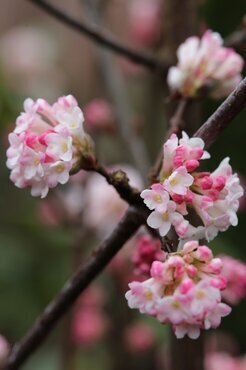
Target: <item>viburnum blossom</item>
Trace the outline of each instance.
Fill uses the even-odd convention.
[[[220,258],[223,264],[222,274],[226,277],[227,281],[227,288],[223,291],[222,295],[224,300],[231,304],[238,304],[240,300],[246,298],[246,263],[245,263],[230,256],[222,255]]]
[[[218,33],[207,30],[204,34],[201,39],[195,36],[188,38],[184,43],[180,45],[177,51],[178,62],[177,66],[169,69],[167,80],[170,88],[174,92],[186,97],[195,97],[202,91],[206,90],[212,97],[219,98],[226,96],[238,85],[242,78],[241,74],[244,64],[243,58],[232,49],[224,47],[222,38]]]
[[[190,241],[185,244],[182,251],[168,255],[164,262],[158,261],[154,261],[151,268],[151,277],[147,280],[140,282],[133,281],[129,285],[130,290],[125,294],[130,308],[137,308],[142,313],[156,317],[162,323],[171,324],[174,332],[177,338],[182,338],[187,334],[190,338],[195,339],[200,335],[200,329],[207,329],[219,327],[222,318],[230,313],[231,309],[229,306],[221,302],[221,292],[226,286],[226,279],[221,275],[222,263],[220,259],[214,258],[211,250],[206,246],[199,246],[198,241]]]
[[[176,134],[171,135],[170,139],[163,145],[163,152],[164,156],[161,171],[159,176],[160,182],[152,185],[150,189],[146,189],[142,191],[141,195],[147,207],[152,211],[147,220],[148,225],[153,228],[158,229],[161,236],[165,236],[173,226],[180,239],[186,240],[206,238],[208,241],[213,239],[219,232],[227,230],[230,225],[236,226],[238,222],[236,213],[239,207],[239,199],[243,194],[243,189],[239,182],[239,178],[237,174],[233,174],[232,169],[229,163],[229,158],[225,158],[214,172],[197,172],[200,161],[210,157],[209,153],[204,150],[204,142],[199,138],[189,138],[185,132],[182,132],[182,138],[179,140]],[[191,209],[196,212],[200,221],[200,225],[194,227],[189,220],[189,213]]]
[[[83,146],[88,145],[88,138],[83,129],[83,123],[84,119],[83,114],[76,100],[73,96],[69,95],[68,96],[60,97],[57,102],[51,105],[46,101],[42,99],[33,100],[29,98],[24,101],[24,110],[16,121],[16,126],[13,132],[9,134],[9,141],[10,145],[7,151],[7,166],[11,171],[10,179],[20,188],[30,187],[32,196],[41,196],[43,199],[47,194],[50,188],[54,188],[58,183],[65,184],[69,178],[69,172],[80,158]]]

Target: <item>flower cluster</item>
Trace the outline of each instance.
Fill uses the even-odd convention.
[[[226,96],[235,88],[242,78],[241,73],[244,63],[243,58],[232,49],[228,48],[222,46],[223,42],[220,34],[207,30],[201,39],[197,37],[189,37],[184,43],[180,45],[177,51],[178,63],[176,67],[171,67],[168,73],[168,83],[172,91],[180,94],[186,97],[193,97],[198,95],[200,91],[205,89],[212,97],[219,98]]]
[[[222,263],[220,259],[214,258],[210,249],[206,246],[199,246],[198,241],[190,241],[185,244],[183,250],[178,253],[170,254],[164,262],[154,261],[151,268],[151,278],[142,282],[133,282],[129,284],[130,290],[125,294],[130,308],[137,308],[142,313],[156,317],[162,323],[168,323],[172,324],[174,332],[177,338],[182,338],[187,334],[190,338],[195,339],[200,335],[200,329],[207,329],[219,327],[221,321],[221,317],[227,316],[231,310],[229,306],[221,302],[221,290],[226,287],[226,279],[220,274],[222,267]]]
[[[132,256],[132,261],[135,267],[134,273],[137,275],[149,276],[151,266],[154,260],[165,260],[165,253],[161,249],[161,244],[160,240],[156,238],[152,238],[151,236],[147,235],[142,235],[137,238],[136,244],[136,248]]]
[[[237,304],[242,299],[246,297],[246,264],[240,261],[229,256],[219,256],[223,264],[222,274],[226,277],[227,281],[227,288],[223,291],[222,295],[224,300],[231,304]]]
[[[189,138],[185,132],[183,132],[180,141],[174,133],[164,145],[164,157],[163,164],[160,175],[160,183],[153,184],[150,189],[145,190],[140,194],[148,208],[153,211],[148,217],[147,222],[149,226],[159,230],[161,236],[165,236],[173,226],[180,239],[188,240],[205,238],[210,241],[216,236],[219,231],[225,231],[231,225],[236,226],[238,221],[236,213],[240,204],[238,200],[243,194],[243,190],[240,184],[237,174],[233,174],[229,162],[229,158],[225,158],[214,172],[196,172],[200,164],[199,161],[211,157],[204,149],[204,142],[199,138]],[[183,216],[187,216],[190,209],[194,210],[201,220],[202,225],[195,227]]]
[[[9,134],[9,140],[10,146],[7,151],[7,165],[11,172],[10,178],[18,188],[31,187],[31,195],[45,197],[49,189],[55,187],[58,183],[65,184],[69,178],[69,172],[73,166],[79,159],[81,147],[86,136],[83,129],[83,114],[77,103],[76,99],[72,95],[61,97],[52,106],[46,101],[42,99],[33,100],[29,98],[24,101],[24,112],[16,119],[16,126],[13,132]]]

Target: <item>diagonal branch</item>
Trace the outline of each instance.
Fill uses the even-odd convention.
[[[194,135],[195,137],[199,137],[203,139],[207,148],[216,140],[219,135],[231,122],[238,114],[242,110],[246,107],[246,78],[244,78],[238,86],[227,98],[218,108],[199,129]]]
[[[139,208],[138,209],[130,207],[128,211],[121,221],[112,233],[99,247],[88,260],[85,264],[81,266],[75,275],[67,282],[62,290],[53,300],[36,321],[34,325],[24,337],[14,346],[7,363],[5,370],[15,370],[32,354],[45,339],[60,319],[71,306],[76,299],[106,266],[123,245],[137,230],[145,221],[148,213],[143,216],[143,209]],[[234,91],[222,104],[197,132],[194,136],[201,137],[205,142],[207,148],[215,140],[220,133],[246,105],[246,77]]]
[[[124,217],[112,233],[94,252],[87,262],[83,265],[78,270],[67,282],[61,291],[46,308],[28,333],[13,348],[7,364],[6,369],[11,370],[17,369],[44,340],[53,328],[74,302],[80,294],[103,269],[110,261],[128,239],[134,234],[144,221],[144,217],[134,208],[129,208]]]
[[[166,65],[161,61],[160,61],[154,56],[146,53],[134,51],[131,47],[125,45],[112,36],[108,34],[107,35],[100,29],[85,22],[81,22],[66,14],[48,2],[44,0],[29,0],[50,15],[73,29],[83,34],[101,46],[107,48],[116,53],[120,54],[134,62],[154,71],[158,71],[166,74],[167,70],[170,67]]]

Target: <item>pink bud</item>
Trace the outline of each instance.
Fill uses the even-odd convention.
[[[175,155],[183,158],[185,158],[187,154],[187,147],[183,145],[179,145],[176,149],[175,153],[177,154]]]
[[[172,194],[172,199],[178,204],[182,204],[184,201],[184,196],[179,194]]]
[[[25,141],[27,146],[31,147],[29,148],[34,148],[37,142],[37,140],[38,140],[36,135],[32,134],[27,134],[29,135],[26,135]]]
[[[202,155],[203,157],[204,150],[198,147],[191,149],[190,152],[190,157],[197,160],[201,159]]]
[[[158,280],[163,278],[164,266],[164,264],[162,262],[158,261],[154,261],[152,264],[151,268],[150,273],[152,277],[158,279]]]
[[[201,181],[201,187],[204,191],[205,190],[211,189],[211,188],[213,185],[213,181],[211,177],[210,176],[206,176],[202,178]]]
[[[179,289],[182,294],[186,294],[195,284],[194,283],[191,279],[184,279],[180,285],[179,284]]]
[[[188,189],[186,195],[184,197],[184,201],[188,203],[191,203],[193,201],[194,197],[194,196],[193,192]]]
[[[197,269],[194,265],[190,265],[186,268],[188,275],[192,278],[194,278],[197,274],[198,270]]]
[[[193,159],[194,160],[188,160],[185,164],[186,168],[188,172],[192,172],[199,167],[199,162],[197,160]]]
[[[227,284],[227,278],[224,276],[220,275],[215,278],[211,279],[211,284],[212,286],[221,290],[224,290],[226,288]]]
[[[226,181],[225,177],[221,175],[218,176],[214,178],[214,183],[213,185],[216,190],[220,191],[225,187]]]
[[[222,262],[220,258],[215,258],[208,264],[208,268],[212,273],[217,274],[219,274],[221,271],[223,266]]]
[[[174,168],[177,168],[182,166],[183,164],[183,157],[176,155],[174,158],[173,162],[174,166]]]
[[[213,257],[213,255],[210,249],[206,246],[200,246],[196,252],[196,255],[199,260],[202,261],[206,262],[212,259]]]

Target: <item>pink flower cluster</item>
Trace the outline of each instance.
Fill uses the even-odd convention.
[[[219,98],[226,96],[233,91],[242,78],[241,74],[244,64],[243,58],[232,49],[223,47],[223,41],[220,34],[207,30],[201,39],[197,37],[189,37],[184,43],[180,45],[177,51],[178,62],[177,66],[169,69],[167,80],[171,90],[187,97],[193,97],[199,94],[202,89],[206,89],[212,97]]]
[[[210,241],[217,235],[219,231],[225,231],[231,225],[236,226],[238,222],[236,213],[240,204],[238,200],[243,194],[243,189],[240,184],[237,174],[233,174],[229,162],[229,158],[225,158],[214,172],[197,172],[201,160],[211,157],[204,149],[204,142],[199,138],[189,138],[187,134],[183,131],[181,140],[174,133],[164,145],[164,157],[163,164],[160,175],[160,183],[153,184],[150,189],[145,190],[140,194],[148,208],[153,211],[148,217],[147,222],[149,226],[159,230],[161,236],[165,236],[173,226],[180,239],[188,240],[205,238]],[[202,225],[195,227],[183,216],[189,215],[189,209],[193,209],[201,219]]]
[[[54,188],[58,183],[65,184],[69,178],[69,171],[79,158],[79,153],[84,138],[83,123],[84,119],[83,114],[76,100],[72,95],[61,97],[52,106],[46,101],[42,99],[33,100],[29,98],[24,101],[24,112],[16,119],[16,126],[13,132],[9,134],[9,140],[10,146],[7,151],[7,166],[11,171],[10,178],[18,188],[31,187],[31,195],[44,197],[47,195],[49,188]]]
[[[137,238],[136,244],[136,248],[132,256],[132,261],[135,267],[134,273],[137,275],[149,276],[152,263],[156,260],[165,260],[165,253],[161,249],[161,244],[160,240],[156,238],[152,238],[151,236],[147,235],[142,235]]]
[[[220,256],[223,266],[222,270],[222,274],[226,277],[227,281],[227,288],[223,291],[222,295],[224,300],[231,304],[238,304],[240,300],[246,298],[246,263],[240,261],[229,256]]]
[[[167,323],[172,324],[174,332],[177,338],[182,338],[187,334],[190,338],[195,339],[199,337],[200,333],[200,329],[207,329],[219,327],[222,317],[226,316],[231,312],[231,308],[227,305],[221,302],[221,290],[225,288],[226,284],[226,279],[220,274],[222,267],[222,263],[220,259],[214,258],[210,249],[206,246],[199,246],[198,241],[190,241],[185,244],[183,250],[177,253],[170,254],[164,262],[154,261],[151,268],[151,278],[142,282],[131,282],[129,285],[130,290],[125,294],[130,308],[137,308],[142,313],[156,317],[162,323]]]

